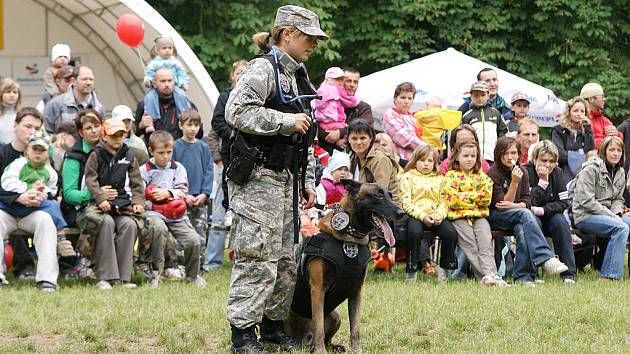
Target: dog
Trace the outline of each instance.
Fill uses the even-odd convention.
[[[296,340],[311,345],[315,353],[325,353],[327,349],[334,351],[345,351],[344,346],[331,344],[332,338],[340,327],[341,319],[335,308],[347,299],[349,316],[351,351],[361,352],[360,335],[360,324],[362,288],[371,256],[368,232],[374,231],[393,247],[395,240],[387,220],[399,220],[405,215],[404,211],[394,203],[387,191],[375,183],[361,183],[343,178],[341,182],[348,192],[336,208],[321,219],[319,223],[320,233],[304,240],[300,245],[298,259],[298,275],[290,313],[284,324],[285,332]]]

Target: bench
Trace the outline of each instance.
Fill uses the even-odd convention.
[[[78,228],[64,228],[65,235],[68,236],[77,236],[81,233],[80,232]],[[30,236],[33,234],[20,229],[18,229],[9,234],[12,236]]]

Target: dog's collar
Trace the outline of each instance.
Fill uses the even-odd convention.
[[[331,226],[335,231],[344,232],[350,235],[355,238],[362,238],[368,234],[360,231],[350,223],[351,218],[350,214],[343,209],[339,203],[337,203],[332,206],[333,208],[331,222]]]

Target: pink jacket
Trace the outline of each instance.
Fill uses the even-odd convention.
[[[322,98],[314,101],[314,106],[315,110],[314,115],[319,125],[323,130],[327,131],[345,128],[347,126],[346,122],[345,108],[354,108],[359,104],[360,100],[354,96],[349,96],[342,85],[337,85],[333,82],[324,82],[317,91]]]

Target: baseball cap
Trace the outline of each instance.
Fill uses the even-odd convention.
[[[48,135],[41,131],[36,131],[35,134],[34,132],[29,140],[28,147],[40,146],[47,150],[49,149],[51,141],[50,142],[50,138]]]
[[[529,102],[527,103],[531,103],[527,94],[521,91],[517,91],[512,97],[511,100],[511,104],[512,104],[519,100],[523,100]]]
[[[489,90],[488,85],[484,82],[480,81],[476,81],[478,82],[473,83],[470,89],[470,92],[476,91],[489,92]]]
[[[295,27],[302,32],[308,35],[320,37],[318,38],[324,40],[329,38],[327,34],[320,29],[319,18],[313,11],[294,5],[287,5],[278,8],[274,23],[274,27],[289,26]]]
[[[118,118],[112,118],[107,120],[103,123],[104,133],[110,136],[113,135],[119,131],[127,131],[126,126],[122,120]]]
[[[603,89],[601,85],[596,83],[588,83],[583,86],[580,95],[583,98],[588,98],[596,96],[604,95],[604,93]]]
[[[67,65],[56,71],[55,78],[62,78],[64,79],[76,76],[74,72],[75,70],[74,66]]]
[[[331,67],[326,71],[325,76],[326,79],[333,78],[333,79],[336,78],[344,77],[345,75],[344,71],[341,68],[337,67]]]
[[[123,121],[126,119],[131,119],[129,120],[135,121],[135,119],[132,111],[128,106],[124,105],[118,105],[113,108],[112,113],[112,118],[110,119],[119,119]]]
[[[71,51],[69,46],[66,44],[61,43],[57,43],[52,47],[51,52],[51,60],[53,61],[59,57],[64,56],[70,59],[70,55]]]

